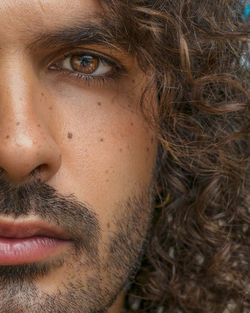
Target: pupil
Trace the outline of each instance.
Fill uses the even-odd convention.
[[[87,74],[91,74],[95,72],[99,64],[99,62],[98,58],[90,55],[83,55],[81,56],[73,56],[71,59],[71,65],[74,70],[80,72]]]
[[[93,62],[93,57],[91,56],[83,56],[80,58],[80,62],[81,66],[90,66]]]

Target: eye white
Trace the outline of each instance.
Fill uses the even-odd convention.
[[[111,71],[112,70],[112,66],[106,62],[101,58],[99,58],[99,62],[97,67],[95,71],[93,73],[89,74],[75,70],[72,66],[71,64],[71,60],[72,56],[68,56],[63,60],[61,64],[62,68],[73,72],[77,72],[82,74],[85,75],[93,75],[97,76],[100,75],[104,75]]]

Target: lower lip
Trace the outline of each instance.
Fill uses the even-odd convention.
[[[0,237],[0,265],[12,265],[25,264],[37,262],[47,258],[53,256],[62,251],[70,242],[53,238],[43,237],[36,237],[24,238],[6,238]]]

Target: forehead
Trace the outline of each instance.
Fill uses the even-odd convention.
[[[16,41],[17,37],[22,40],[36,32],[47,31],[69,25],[74,22],[88,20],[102,12],[102,8],[98,0],[93,0],[18,0],[0,0],[0,41],[4,41],[6,44],[6,39],[10,40],[12,39]]]

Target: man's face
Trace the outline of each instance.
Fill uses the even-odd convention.
[[[0,184],[0,313],[75,312],[105,312],[109,306],[109,312],[118,312],[122,297],[122,291],[129,277],[138,265],[151,219],[153,175],[157,148],[154,132],[147,125],[140,110],[139,102],[146,79],[133,57],[109,44],[101,43],[94,25],[99,23],[99,15],[104,12],[99,2],[94,0],[0,0],[0,167],[1,171]]]

